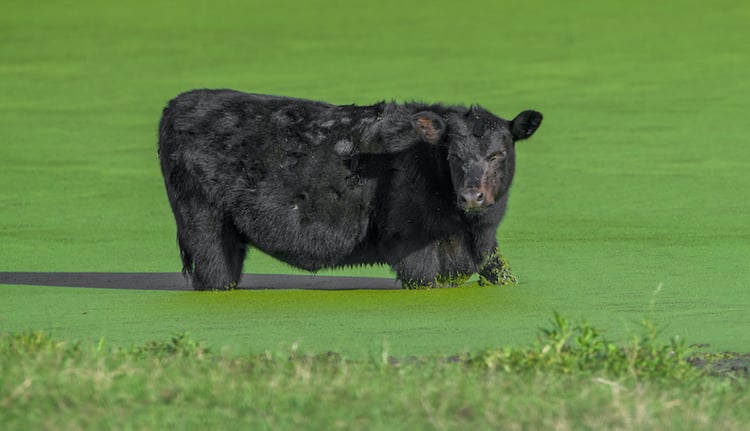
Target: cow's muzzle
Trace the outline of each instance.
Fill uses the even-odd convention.
[[[480,188],[472,187],[470,188],[466,188],[460,191],[458,198],[458,204],[464,211],[471,212],[477,212],[483,210],[492,204],[492,198],[483,190]]]

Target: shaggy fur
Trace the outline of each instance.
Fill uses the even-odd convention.
[[[289,264],[307,270],[365,264],[389,264],[405,286],[433,286],[439,278],[454,278],[473,273],[494,274],[497,268],[496,229],[504,213],[514,172],[514,142],[531,136],[543,120],[537,111],[525,111],[509,122],[479,107],[383,103],[367,106],[338,106],[314,101],[244,93],[228,90],[196,90],[179,95],[165,107],[159,130],[159,154],[167,193],[177,224],[177,234],[184,272],[197,290],[230,288],[238,282],[248,246],[255,247]]]

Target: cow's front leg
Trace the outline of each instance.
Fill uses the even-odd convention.
[[[428,289],[436,287],[436,280],[439,268],[439,261],[434,246],[430,244],[421,249],[412,251],[405,256],[398,262],[392,266],[404,289]]]
[[[396,269],[403,287],[407,289],[422,289],[438,287],[456,287],[462,285],[469,279],[471,275],[479,270],[479,263],[463,238],[459,236],[452,236],[432,243],[419,250],[412,252],[405,258],[401,262]]]
[[[507,259],[503,257],[498,248],[496,246],[489,254],[482,267],[479,273],[479,284],[482,285],[492,284],[490,285],[502,286],[515,284],[519,283],[516,277],[511,271],[511,269]]]

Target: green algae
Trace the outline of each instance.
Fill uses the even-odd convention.
[[[473,282],[459,289],[382,292],[119,292],[26,286],[0,286],[0,324],[4,330],[47,329],[64,337],[105,339],[124,344],[185,331],[216,346],[258,350],[288,346],[294,342],[319,351],[334,349],[354,355],[387,347],[395,354],[446,352],[526,342],[553,311],[585,319],[615,338],[647,310],[664,330],[717,350],[742,351],[749,345],[750,207],[750,146],[746,145],[750,58],[746,54],[750,3],[728,2],[722,7],[696,1],[580,2],[486,2],[475,8],[452,2],[434,3],[426,15],[421,4],[385,1],[368,5],[338,4],[336,15],[316,2],[256,6],[240,4],[175,8],[168,2],[131,3],[77,2],[75,8],[57,1],[31,7],[11,0],[0,17],[0,32],[9,41],[0,47],[0,131],[0,271],[180,271],[174,225],[156,158],[156,128],[163,104],[177,93],[195,87],[226,87],[362,105],[388,99],[480,104],[507,119],[525,108],[543,111],[546,121],[532,140],[517,145],[517,168],[508,209],[497,236],[520,284],[506,289],[477,288]],[[257,273],[302,273],[251,249],[245,271]],[[395,277],[387,267],[363,267],[322,273]],[[651,309],[654,286],[664,285]]]

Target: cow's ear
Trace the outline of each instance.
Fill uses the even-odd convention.
[[[420,137],[432,144],[439,142],[445,132],[446,126],[445,121],[440,116],[433,112],[429,111],[422,111],[413,115],[413,124]]]
[[[541,113],[533,110],[526,110],[517,115],[512,121],[510,127],[512,135],[515,141],[526,139],[532,136],[541,124],[543,117]]]

